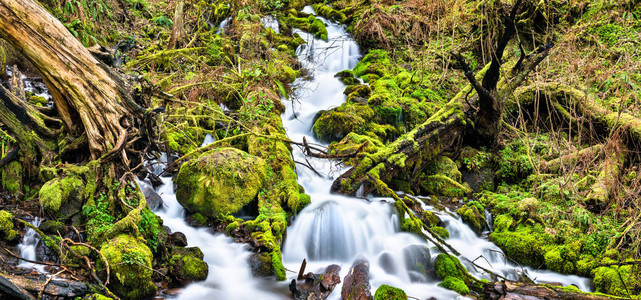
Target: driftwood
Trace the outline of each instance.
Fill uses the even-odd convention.
[[[291,281],[289,288],[295,300],[319,300],[326,299],[331,293],[334,290],[335,286],[341,282],[339,272],[341,267],[335,264],[328,266],[323,274],[306,273],[308,274],[302,276],[306,263],[304,260],[299,273],[298,280],[305,280],[300,283],[295,279]]]
[[[24,292],[30,292],[36,294],[41,292],[46,295],[64,297],[81,297],[93,290],[97,290],[99,288],[88,284],[70,280],[56,279],[49,280],[45,278],[4,274],[0,274],[0,291],[17,298],[18,299],[36,299],[30,294]],[[43,291],[43,286],[45,287]]]
[[[595,295],[579,292],[575,292],[560,288],[546,285],[527,284],[509,281],[504,281],[486,285],[483,290],[484,299],[497,300],[534,300],[538,299],[555,300],[595,300],[618,299],[623,299],[621,298],[612,298],[612,296],[603,296]]]
[[[366,259],[360,258],[355,260],[347,276],[345,277],[341,293],[342,300],[343,299],[373,300],[370,289],[371,289],[369,279],[369,263]]]

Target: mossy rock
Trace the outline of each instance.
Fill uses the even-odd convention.
[[[507,256],[519,263],[534,267],[541,267],[545,266],[545,262],[543,246],[542,242],[534,236],[535,234],[529,231],[524,231],[514,232],[510,231],[496,232],[496,231],[489,235],[490,240],[503,250]]]
[[[55,178],[45,183],[41,188],[39,192],[39,201],[45,212],[60,219],[68,219],[80,212],[84,203],[85,195],[84,196],[85,184],[83,180],[75,176],[71,175],[66,177],[59,178]]]
[[[430,227],[436,226],[440,221],[440,218],[433,212],[426,210],[421,213],[421,219],[424,223]]]
[[[202,281],[206,279],[209,271],[207,263],[202,260],[204,256],[201,250],[197,247],[184,248],[182,247],[174,247],[172,250],[169,262],[169,272],[173,279],[183,285],[196,281]]]
[[[422,233],[423,223],[418,219],[404,218],[401,225],[401,230],[404,231],[413,233],[417,234],[421,234]]]
[[[359,85],[352,85],[345,88],[344,93],[347,96],[346,101],[352,103],[367,103],[372,91],[368,85],[357,84]]]
[[[628,265],[626,266],[618,266],[600,267],[592,271],[595,290],[597,292],[623,297],[627,297],[629,292],[633,295],[638,294],[641,289],[641,277],[632,269],[636,266]]]
[[[177,200],[190,212],[201,214],[208,217],[217,217],[222,214],[236,214],[253,201],[258,193],[263,187],[267,172],[267,165],[263,159],[234,148],[219,148],[206,152],[195,159],[189,161],[181,166],[176,182],[177,187],[176,194]]]
[[[46,220],[41,223],[39,227],[40,230],[47,234],[51,234],[56,235],[59,233],[64,234],[65,225],[61,222],[56,220]]]
[[[3,210],[0,213],[0,240],[11,242],[15,242],[20,238],[20,234],[14,229],[14,225],[11,213],[7,211]]]
[[[486,226],[486,220],[483,206],[479,203],[475,201],[471,201],[470,203],[466,204],[457,210],[457,214],[459,214],[464,222],[478,234],[481,234],[483,230]]]
[[[436,227],[432,227],[431,229],[434,233],[438,235],[442,238],[444,239],[448,239],[450,236],[449,232],[446,228],[438,226],[434,226]]]
[[[377,78],[383,77],[388,74],[392,64],[388,54],[385,50],[371,50],[364,58],[360,60],[358,64],[354,67],[353,72],[355,76],[359,77],[363,77],[364,75],[371,74],[376,75]],[[371,80],[366,80],[363,78],[366,82],[371,81],[372,78],[368,78]]]
[[[374,300],[404,300],[408,299],[407,294],[401,289],[387,285],[381,285],[376,291],[374,296]]]
[[[350,132],[360,130],[366,127],[367,121],[359,113],[352,110],[345,110],[340,108],[326,111],[321,114],[315,122],[312,128],[314,135],[320,140],[326,142],[339,141],[348,135]],[[359,105],[366,109],[372,110],[365,105]]]
[[[17,161],[12,161],[2,168],[2,186],[10,195],[14,195],[18,193],[22,193],[22,174],[23,170],[22,169],[22,165]]]
[[[331,7],[321,4],[313,4],[312,6],[314,10],[317,14],[330,20],[335,21],[340,23],[344,23],[347,19],[346,15],[342,12]]]
[[[102,244],[100,251],[109,264],[111,277],[109,288],[117,295],[124,299],[140,299],[153,296],[156,291],[156,287],[152,281],[152,261],[153,257],[151,251],[143,241],[129,235],[120,235]],[[106,268],[102,260],[98,260],[97,270],[104,272]]]
[[[462,279],[450,276],[447,276],[442,282],[437,285],[439,286],[454,291],[462,295],[468,295],[470,292],[469,288]]]

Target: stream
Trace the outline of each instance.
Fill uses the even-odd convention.
[[[346,170],[334,160],[306,158],[318,173],[303,166],[297,165],[298,181],[311,197],[312,203],[298,214],[288,230],[283,248],[283,262],[288,270],[298,270],[303,259],[307,260],[306,272],[320,273],[330,264],[341,265],[340,277],[342,281],[356,258],[367,258],[370,263],[370,279],[372,296],[379,286],[386,284],[403,289],[411,296],[420,299],[467,299],[455,293],[437,286],[439,281],[429,272],[438,253],[438,249],[418,236],[400,230],[392,199],[381,197],[348,197],[329,193],[333,178]],[[250,254],[245,245],[236,243],[222,234],[217,234],[206,228],[193,228],[184,221],[185,212],[176,199],[170,177],[162,177],[163,184],[155,190],[163,199],[163,207],[155,211],[173,232],[181,232],[187,235],[188,247],[199,246],[209,267],[207,281],[190,284],[175,297],[181,299],[292,299],[287,284],[298,275],[288,271],[288,280],[284,282],[252,277],[248,261]],[[334,76],[337,72],[354,67],[361,55],[359,48],[346,31],[346,27],[320,18],[327,24],[328,43],[304,32],[296,31],[308,43],[301,46],[297,52],[301,64],[310,71],[311,77],[297,80],[296,100],[283,102],[288,107],[283,115],[283,122],[290,139],[301,142],[304,137],[311,143],[327,145],[314,139],[311,129],[314,117],[318,111],[337,106],[346,101],[343,92],[345,86]],[[503,253],[497,246],[473,232],[456,214],[449,211],[439,211],[425,204],[424,209],[434,211],[440,218],[452,236],[446,241],[461,252],[461,261],[475,277],[491,279],[488,275],[469,262],[473,260],[479,265],[511,279],[517,279],[522,272],[538,282],[554,282],[566,285],[573,284],[586,291],[590,290],[590,279],[521,267],[507,261]],[[158,175],[166,164],[166,156],[152,167]],[[292,155],[298,161],[305,161],[303,152],[295,147]],[[338,284],[329,299],[340,299],[341,284]],[[305,7],[304,12],[313,13],[312,7]],[[213,142],[209,136],[203,144]],[[263,24],[274,24],[270,18]],[[140,181],[141,186],[148,185],[146,181]],[[476,259],[482,255],[485,259]]]

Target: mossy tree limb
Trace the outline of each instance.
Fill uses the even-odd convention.
[[[586,293],[581,291],[575,287],[557,287],[548,285],[534,284],[528,284],[509,281],[505,281],[503,282],[497,282],[492,285],[487,285],[483,292],[485,298],[490,299],[553,299],[568,300],[572,299],[581,300],[594,300],[617,299],[628,299],[624,298]]]

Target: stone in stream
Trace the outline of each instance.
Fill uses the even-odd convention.
[[[329,266],[328,266],[323,274],[313,274],[311,272],[303,276],[304,280],[302,283],[297,283],[295,279],[291,281],[289,288],[295,300],[319,300],[326,299],[331,293],[337,284],[341,282],[339,274],[341,267],[334,264]]]
[[[187,245],[187,239],[185,235],[181,232],[174,232],[169,235],[169,241],[171,245],[181,247],[186,247]]]
[[[155,210],[161,207],[163,203],[162,197],[156,193],[151,185],[147,184],[141,184],[141,189],[143,194],[144,194],[146,201],[148,205],[151,210]]]
[[[370,290],[371,288],[369,280],[369,262],[363,258],[357,258],[354,262],[347,276],[345,277],[341,293],[342,299],[359,300],[372,300],[373,298]]]

